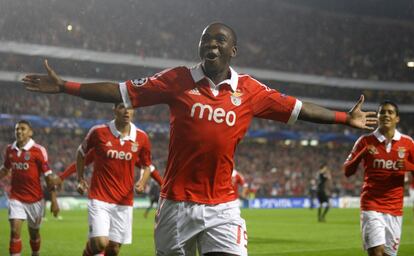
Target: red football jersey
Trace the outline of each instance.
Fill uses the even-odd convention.
[[[236,170],[234,169],[232,173],[232,180],[233,188],[235,192],[235,198],[238,198],[239,196],[239,187],[240,187],[244,188],[248,186],[248,185],[245,181],[244,177]]]
[[[402,134],[396,130],[391,143],[386,144],[386,138],[377,130],[370,134],[361,136],[356,142],[352,151],[345,163],[350,162],[363,150],[369,145],[373,145],[376,149],[374,154],[366,153],[362,159],[364,168],[364,181],[361,194],[361,209],[366,211],[371,210],[401,216],[403,212],[404,180],[406,170],[401,170],[396,167],[397,160],[405,159],[413,163],[414,157],[414,143],[411,137]],[[345,169],[346,172],[350,170]]]
[[[230,68],[231,78],[224,81],[217,85],[204,75],[200,64],[193,68],[179,67],[164,71],[149,78],[130,80],[120,84],[120,91],[125,104],[129,106],[137,107],[158,104],[167,104],[170,109],[170,138],[168,162],[164,176],[161,197],[177,201],[189,201],[198,203],[215,204],[222,203],[234,200],[235,194],[231,180],[234,161],[234,154],[236,147],[247,131],[253,117],[265,118],[287,123],[292,123],[296,121],[302,106],[301,101],[273,90],[247,75],[240,75]]]
[[[34,142],[31,138],[28,143],[21,150],[17,147],[16,142],[7,146],[5,156],[4,166],[8,169],[12,170],[11,184],[10,199],[15,199],[25,203],[33,203],[42,199],[43,195],[40,177],[43,172],[44,176],[53,172],[49,168],[47,151],[44,147]]]
[[[143,131],[137,128],[131,123],[130,135],[120,139],[120,133],[116,129],[114,121],[109,123],[92,127],[81,146],[82,152],[88,152],[93,149],[94,151],[94,167],[89,191],[88,195],[90,199],[97,199],[105,202],[123,205],[133,205],[134,181],[134,166],[138,160],[142,165],[149,166],[151,163],[151,146],[147,134]]]

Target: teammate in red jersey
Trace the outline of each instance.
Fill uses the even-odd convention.
[[[364,174],[364,181],[361,194],[361,226],[364,248],[368,251],[368,255],[397,255],[398,248],[400,243],[404,189],[404,183],[405,171],[412,170],[412,164],[414,161],[414,142],[410,137],[400,133],[396,128],[400,120],[398,107],[394,102],[386,101],[380,104],[378,112],[379,122],[379,126],[373,133],[361,136],[355,144],[350,155],[344,164],[344,172],[347,177],[351,176],[357,171],[359,163],[363,160]]]
[[[126,108],[123,103],[117,103],[114,108],[115,119],[107,124],[94,126],[90,130],[77,152],[78,193],[83,194],[88,190],[88,206],[89,240],[83,253],[84,256],[94,255],[104,253],[108,255],[118,255],[122,244],[130,244],[132,240],[132,221],[134,188],[138,192],[143,192],[146,183],[150,175],[151,154],[149,138],[145,132],[136,128],[131,122],[134,112],[133,108]],[[94,167],[90,187],[84,177],[85,154],[94,150]],[[134,186],[135,165],[139,161],[144,169],[144,174]]]
[[[231,59],[237,55],[237,38],[233,29],[223,23],[214,23],[207,26],[202,33],[199,44],[199,55],[202,62],[193,68],[179,67],[166,70],[151,77],[131,80],[119,84],[106,82],[83,84],[64,81],[44,61],[48,75],[27,75],[22,81],[27,90],[46,93],[67,93],[87,99],[105,102],[123,101],[127,106],[139,107],[166,103],[170,109],[170,136],[169,153],[156,220],[155,235],[156,255],[195,255],[197,247],[201,255],[247,255],[247,233],[244,220],[240,217],[240,210],[231,181],[231,176],[234,164],[234,154],[236,147],[246,132],[253,117],[269,119],[286,123],[293,123],[298,119],[320,123],[340,123],[359,128],[368,128],[376,123],[375,112],[361,112],[361,106],[364,100],[363,95],[349,113],[332,111],[311,103],[302,102],[268,87],[249,76],[239,74],[230,67]]]
[[[76,162],[73,162],[62,172],[55,176],[51,180],[50,186],[58,186],[62,185],[63,181],[70,176],[75,173],[76,173]],[[155,180],[158,184],[160,187],[162,184],[162,178],[158,170],[153,168],[150,168],[150,177]],[[92,149],[85,155],[84,166],[88,166],[94,162],[94,149]],[[141,162],[136,162],[135,165],[136,167],[140,168],[142,167],[140,163]]]
[[[243,199],[247,199],[248,193],[248,184],[246,183],[244,178],[242,174],[235,169],[233,169],[232,176],[232,180],[233,188],[235,192],[235,197],[236,199],[240,197]],[[239,191],[241,187],[241,193],[239,196]]]
[[[20,120],[15,127],[15,133],[16,141],[12,144],[7,146],[3,165],[0,170],[0,179],[11,173],[11,189],[9,197],[9,220],[11,229],[9,251],[10,255],[20,255],[22,250],[21,231],[23,221],[27,219],[30,238],[30,244],[32,251],[32,256],[39,255],[41,238],[39,231],[44,209],[42,188],[40,180],[42,173],[46,180],[50,179],[51,170],[48,163],[48,156],[45,148],[37,143],[32,139],[33,133],[31,124],[25,120]],[[51,191],[51,211],[56,217],[59,210],[55,191]]]

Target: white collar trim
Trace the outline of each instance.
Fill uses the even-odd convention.
[[[380,129],[376,129],[373,134],[375,135],[375,136],[381,143],[385,141],[386,139],[384,135],[378,130]],[[397,130],[396,129],[393,137],[392,140],[397,141],[399,141],[401,138],[401,133]]]
[[[26,151],[30,150],[34,145],[35,143],[33,139],[30,139],[23,147],[22,149]],[[20,151],[20,150],[17,146],[17,141],[15,141],[12,145],[12,149],[14,149],[18,151]]]
[[[132,123],[130,123],[131,126],[129,135],[122,138],[121,139],[121,140],[126,141],[126,140],[135,141],[136,139],[136,130],[137,130],[136,126]],[[117,130],[115,124],[115,119],[108,123],[110,130],[115,137],[121,137],[121,133]]]
[[[207,78],[210,84],[214,85],[214,87],[217,87],[223,84],[229,84],[233,92],[237,90],[238,80],[238,73],[231,67],[229,67],[231,76],[230,79],[223,80],[223,81],[216,85],[209,78],[205,76],[201,63],[200,63],[195,66],[189,69],[194,82],[198,82],[204,78]]]

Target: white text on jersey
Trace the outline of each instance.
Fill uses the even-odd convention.
[[[388,160],[380,159],[374,159],[373,164],[374,168],[377,169],[397,170],[399,170],[399,168],[397,166],[397,161]]]
[[[194,117],[197,108],[200,108],[198,118],[203,120],[204,116],[204,112],[208,112],[207,120],[210,121],[214,120],[213,121],[217,123],[221,123],[224,122],[229,126],[234,126],[234,125],[236,121],[236,115],[234,111],[232,111],[226,112],[224,109],[220,108],[213,109],[210,105],[206,104],[196,103],[192,106],[191,113],[191,117],[195,118]]]
[[[132,154],[129,152],[120,151],[114,150],[108,150],[107,153],[107,157],[109,158],[123,160],[131,160],[132,158]]]
[[[28,170],[29,168],[29,164],[26,162],[12,162],[11,165],[12,165],[12,169],[19,170]]]

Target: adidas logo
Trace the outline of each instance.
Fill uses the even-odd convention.
[[[110,147],[112,147],[112,144],[109,140],[105,145],[105,146]]]
[[[201,94],[198,89],[199,88],[195,88],[191,90],[190,89],[189,94],[196,95],[201,95]]]

